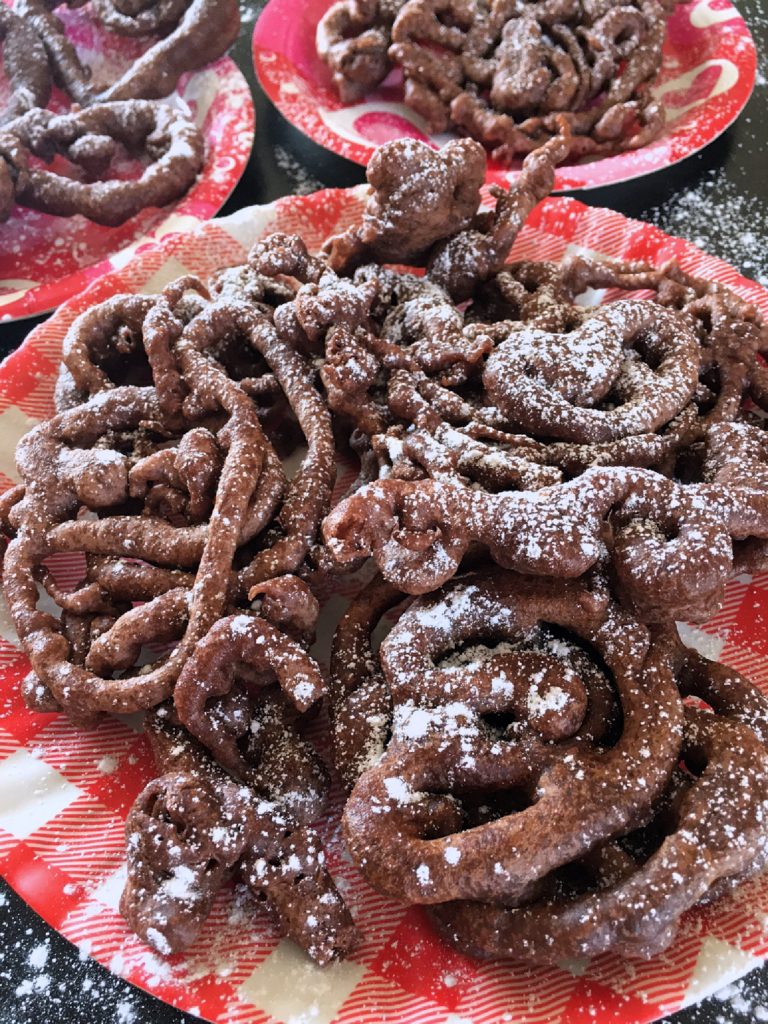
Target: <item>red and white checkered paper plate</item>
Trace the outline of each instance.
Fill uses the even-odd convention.
[[[254,111],[249,85],[233,61],[225,56],[205,69],[183,76],[168,102],[190,115],[203,133],[206,144],[206,162],[196,182],[178,202],[160,209],[148,208],[118,227],[101,226],[81,216],[63,218],[16,206],[7,222],[0,224],[0,322],[47,313],[106,273],[123,268],[141,247],[174,232],[187,231],[212,217],[222,207],[243,173],[250,154],[254,135]],[[85,64],[92,68],[95,83],[115,81],[148,46],[147,41],[120,37],[101,28],[88,15],[86,7],[73,10],[63,8],[57,11]],[[55,88],[50,109],[65,110],[69,105],[66,97]],[[0,69],[0,110],[5,104],[10,84]]]
[[[128,932],[116,909],[123,882],[123,823],[128,808],[153,771],[144,737],[123,721],[111,718],[89,733],[75,730],[63,717],[32,713],[23,707],[17,687],[28,662],[14,647],[7,612],[2,612],[0,630],[0,873],[49,924],[113,971],[171,1004],[221,1024],[593,1024],[597,1021],[643,1024],[700,998],[743,974],[768,955],[768,876],[750,882],[715,905],[689,913],[675,945],[651,962],[624,962],[612,956],[542,970],[505,964],[478,964],[442,946],[417,911],[394,904],[370,890],[343,853],[337,810],[320,823],[331,871],[346,894],[366,939],[352,959],[324,970],[316,969],[289,941],[280,941],[257,913],[233,908],[231,893],[223,894],[192,950],[163,962]],[[268,231],[301,232],[311,247],[360,216],[365,192],[359,189],[288,198],[205,223],[189,234],[171,236],[67,302],[0,367],[0,491],[14,480],[13,451],[17,438],[53,409],[53,388],[64,331],[80,311],[114,293],[156,290],[181,273],[206,275],[216,268],[242,261],[249,247]],[[567,199],[549,199],[534,212],[515,245],[514,258],[559,259],[568,251],[660,262],[675,256],[686,270],[724,281],[768,314],[768,293],[722,262],[647,225]],[[738,667],[768,690],[768,576],[732,583],[724,609],[706,627],[688,630],[687,636],[706,653]],[[329,613],[339,613],[341,600],[333,599]]]
[[[557,169],[555,191],[586,189],[622,182],[669,166],[702,149],[728,128],[746,104],[755,83],[756,55],[751,33],[730,0],[697,0],[679,5],[669,21],[662,68],[652,92],[663,101],[668,126],[659,139],[639,150]],[[315,53],[315,32],[318,21],[335,0],[269,0],[255,28],[253,38],[253,62],[262,87],[283,115],[296,127],[325,148],[366,166],[376,146],[398,137],[413,137],[441,146],[453,135],[430,135],[422,118],[403,103],[402,78],[397,70],[359,104],[342,105],[332,85],[330,73]],[[517,172],[489,160],[487,181],[507,185]]]

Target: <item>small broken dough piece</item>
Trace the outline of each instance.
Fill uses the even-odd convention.
[[[422,261],[435,243],[466,229],[474,222],[481,200],[480,189],[485,180],[486,155],[482,145],[470,139],[451,141],[439,152],[421,141],[404,138],[385,144],[375,152],[367,168],[367,179],[372,188],[361,223],[330,239],[325,246],[329,264],[337,273],[347,274],[367,261],[400,262],[413,265]]]

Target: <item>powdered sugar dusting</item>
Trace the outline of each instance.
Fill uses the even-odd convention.
[[[768,215],[765,204],[759,198],[731,180],[725,170],[719,168],[708,171],[698,183],[680,191],[661,206],[650,209],[647,217],[663,230],[679,236],[733,264],[743,273],[764,286],[768,286]]]

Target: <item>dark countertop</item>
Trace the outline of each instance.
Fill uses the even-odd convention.
[[[768,136],[768,11],[763,0],[741,0],[740,8],[753,33],[759,54],[757,88],[738,122],[704,151],[666,170],[625,184],[574,194],[591,205],[612,207],[627,215],[651,221],[672,234],[683,236],[733,264],[745,275],[768,284],[768,162],[764,153]],[[0,879],[0,1024],[190,1024],[197,1019],[168,1007],[112,975],[93,961],[81,959],[76,949],[49,928]],[[363,169],[318,147],[291,127],[267,100],[253,77],[250,41],[254,23],[264,3],[242,1],[243,27],[233,55],[253,88],[256,111],[256,142],[246,172],[222,213],[228,213],[247,205],[269,201],[291,192],[310,192],[322,186],[346,187],[364,181]],[[670,1017],[667,1024],[749,1024],[768,1020],[768,965],[720,995]],[[0,357],[13,350],[43,317],[0,325]]]

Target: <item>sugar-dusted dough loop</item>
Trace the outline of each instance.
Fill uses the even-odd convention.
[[[685,317],[647,303],[624,300],[597,308],[575,329],[566,334],[553,334],[540,330],[515,329],[496,346],[486,365],[482,378],[492,400],[523,432],[581,443],[613,441],[631,434],[651,433],[677,416],[693,398],[699,377],[699,345]],[[593,408],[610,391],[617,397],[613,409]]]
[[[147,717],[146,728],[160,775],[141,792],[126,821],[128,877],[119,907],[131,927],[150,945],[165,955],[186,949],[198,935],[219,889],[231,877],[242,881],[271,916],[281,933],[291,937],[320,965],[344,956],[357,944],[358,936],[351,916],[325,865],[325,853],[318,833],[294,821],[284,807],[231,780],[208,757],[205,752],[173,719],[169,708],[164,707]]]
[[[576,578],[610,553],[623,600],[641,616],[655,622],[666,617],[701,619],[712,613],[722,600],[724,588],[733,571],[733,539],[751,536],[764,539],[768,524],[765,496],[751,488],[749,464],[740,464],[737,485],[721,489],[715,484],[683,485],[651,471],[613,468],[589,469],[574,480],[533,491],[489,493],[464,487],[455,480],[384,480],[368,484],[336,506],[323,524],[323,534],[332,557],[341,565],[371,554],[385,577],[406,592],[416,594],[435,589],[455,573],[472,540],[486,545],[496,563],[520,572]],[[741,424],[742,430],[762,442],[763,454],[754,459],[758,469],[765,464],[763,431]],[[607,531],[608,519],[615,514],[612,539]]]
[[[326,777],[321,765],[295,730],[282,701],[268,694],[254,704],[251,699],[276,680],[289,704],[299,713],[307,711],[326,691],[319,667],[301,646],[260,617],[239,614],[218,620],[185,664],[174,689],[174,707],[181,723],[234,778],[247,781],[258,789],[268,786],[299,820],[313,821],[321,809]],[[251,755],[255,744],[257,760]]]
[[[204,143],[198,130],[190,121],[168,106],[147,101],[132,100],[118,103],[101,103],[75,113],[56,114],[34,109],[5,127],[27,152],[50,163],[57,154],[66,156],[74,163],[84,163],[93,147],[108,138],[120,143],[132,155],[144,152],[151,161],[137,180],[82,181],[62,176],[50,170],[25,167],[16,184],[15,198],[18,203],[46,213],[62,216],[83,215],[99,223],[110,225],[120,224],[148,206],[164,206],[183,195],[194,181],[203,163]]]
[[[134,98],[153,99],[162,98],[173,93],[182,75],[211,63],[224,54],[237,37],[240,26],[240,12],[237,0],[192,0],[183,10],[182,16],[170,33],[157,41],[127,69],[123,75],[99,94],[98,100],[108,102],[129,100]]]
[[[749,728],[687,708],[682,756],[705,768],[683,793],[672,830],[644,864],[627,857],[618,874],[610,872],[607,849],[602,852],[603,865],[595,855],[585,869],[595,878],[591,892],[568,899],[551,898],[515,909],[476,903],[448,903],[431,911],[440,933],[453,945],[476,957],[505,957],[551,964],[563,958],[593,956],[608,950],[621,956],[649,958],[667,947],[674,937],[681,914],[701,900],[720,879],[757,872],[765,861],[762,819],[768,806],[768,755]]]
[[[389,896],[429,904],[464,898],[513,901],[522,897],[536,880],[641,822],[664,787],[679,753],[682,736],[682,709],[668,661],[650,645],[649,632],[582,582],[568,585],[524,579],[499,571],[470,574],[429,598],[419,598],[401,617],[382,647],[382,666],[393,693],[410,694],[402,722],[382,760],[360,777],[345,807],[344,830],[351,853],[369,881]],[[616,686],[623,722],[620,738],[605,749],[578,741],[578,717],[570,722],[574,741],[552,746],[528,728],[540,705],[566,708],[572,697],[552,681],[524,713],[512,683],[498,692],[493,708],[522,716],[520,729],[496,736],[481,717],[490,704],[476,690],[477,674],[456,664],[456,690],[432,711],[424,710],[418,681],[423,675],[422,652],[433,658],[469,633],[474,639],[524,641],[539,624],[561,628],[598,653]],[[461,797],[477,790],[519,791],[529,797],[523,809],[474,826],[462,826]],[[565,682],[569,663],[554,655],[560,678]]]
[[[331,70],[334,84],[343,102],[353,102],[360,99],[383,81],[391,67],[387,54],[391,40],[391,28],[398,11],[406,0],[339,0],[331,6],[318,23],[316,35],[316,46],[318,54]]]
[[[0,12],[0,38],[2,42],[3,65],[11,93],[9,104],[3,116],[3,121],[11,120],[32,108],[46,106],[50,96],[52,79],[48,56],[42,43],[32,25],[4,4]]]

